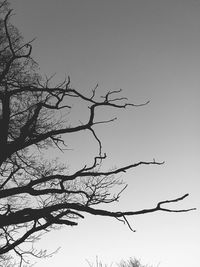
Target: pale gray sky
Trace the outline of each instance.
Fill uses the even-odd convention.
[[[199,121],[200,107],[200,1],[189,0],[67,0],[34,0],[11,0],[15,14],[13,20],[27,41],[35,37],[33,56],[40,65],[42,73],[51,74],[57,72],[56,80],[63,79],[65,74],[70,75],[73,85],[84,92],[91,89],[98,83],[102,92],[106,90],[124,89],[124,95],[129,97],[130,101],[137,103],[151,101],[148,106],[118,113],[119,121],[98,129],[99,134],[102,138],[104,149],[108,156],[107,166],[120,166],[141,160],[151,160],[155,158],[160,161],[166,161],[164,166],[142,167],[126,174],[123,178],[129,185],[120,202],[115,205],[115,209],[129,210],[154,206],[156,202],[190,193],[190,197],[178,206],[183,207],[200,207],[199,187],[200,127]],[[160,261],[160,267],[199,267],[200,225],[199,210],[185,214],[166,214],[160,213],[130,219],[130,224],[138,231],[134,233],[117,221],[89,216],[75,228],[65,228],[43,237],[40,246],[47,247],[51,251],[61,245],[61,251],[50,259],[37,262],[36,267],[50,267],[57,266],[84,267],[88,266],[85,259],[94,260],[97,254],[105,262],[118,261],[123,258],[138,257],[145,263],[158,264]],[[71,146],[75,146],[74,151],[70,151],[65,155],[73,167],[83,166],[92,153],[87,147],[88,136],[79,136],[79,140],[72,139]]]

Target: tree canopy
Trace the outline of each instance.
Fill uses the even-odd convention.
[[[33,241],[49,230],[59,225],[76,226],[79,219],[84,219],[84,215],[88,214],[112,217],[124,222],[132,230],[127,217],[160,211],[171,212],[185,212],[193,209],[174,209],[165,208],[164,204],[182,201],[188,194],[169,200],[161,200],[154,208],[131,211],[121,211],[117,212],[99,208],[98,204],[108,204],[119,200],[121,194],[126,187],[117,176],[140,165],[160,165],[164,163],[153,160],[137,162],[111,170],[102,170],[101,166],[106,156],[103,150],[102,142],[95,127],[116,120],[116,118],[109,118],[105,120],[98,120],[96,114],[99,109],[109,108],[122,110],[128,108],[146,105],[148,102],[137,105],[128,102],[127,98],[121,96],[121,90],[108,91],[106,94],[99,96],[97,86],[86,94],[72,87],[69,77],[52,87],[52,78],[44,78],[39,74],[37,64],[31,56],[33,40],[29,42],[24,42],[22,37],[18,30],[10,21],[12,12],[7,1],[2,1],[0,5],[0,131],[0,233],[0,250],[1,260],[9,260],[14,252],[19,258],[20,267],[26,260],[25,255],[46,256],[44,251],[37,252],[33,246]],[[50,149],[58,149],[65,152],[68,135],[88,131],[97,144],[98,148],[92,164],[88,164],[83,158],[83,166],[71,174],[68,170],[67,165],[41,157],[42,153]],[[81,116],[80,103],[88,108],[87,117],[81,122],[73,119],[70,112],[75,103],[80,107],[75,113]],[[112,188],[116,185],[122,185],[119,193],[113,193]]]

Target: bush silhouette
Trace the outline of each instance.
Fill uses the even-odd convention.
[[[130,258],[129,260],[125,261],[123,260],[119,263],[117,263],[113,265],[113,263],[109,264],[111,265],[105,264],[100,260],[99,260],[97,256],[96,259],[95,263],[91,263],[87,260],[89,267],[152,267],[154,266],[147,265],[143,265],[140,260],[139,260],[135,258]]]
[[[121,261],[120,264],[117,265],[120,267],[152,267],[154,266],[143,265],[138,259],[134,258],[135,259],[131,258],[127,261]]]

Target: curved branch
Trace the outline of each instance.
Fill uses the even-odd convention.
[[[36,195],[37,190],[33,190],[33,186],[39,185],[43,183],[45,183],[49,181],[58,180],[62,181],[62,182],[75,180],[76,178],[83,177],[91,177],[108,176],[116,174],[123,172],[124,173],[128,170],[136,167],[142,165],[161,165],[165,162],[157,162],[153,161],[147,162],[142,162],[142,161],[137,163],[129,165],[110,171],[105,172],[91,171],[91,168],[85,168],[85,167],[81,170],[78,171],[71,175],[67,175],[61,174],[52,175],[40,178],[40,179],[33,180],[26,185],[24,186],[19,187],[15,187],[8,189],[0,190],[0,199],[3,198],[20,194],[24,194],[26,193],[32,195]],[[40,190],[42,195],[42,192],[51,192],[49,191],[44,191]],[[96,167],[96,165],[92,167],[92,168]],[[53,193],[53,189],[51,189],[52,191]],[[96,160],[95,163],[96,164]]]
[[[34,209],[28,208],[17,211],[8,215],[0,215],[0,228],[10,225],[15,224],[25,223],[38,220],[42,218],[48,218],[48,217],[52,218],[51,212],[62,210],[67,209],[66,213],[61,212],[62,216],[66,214],[70,214],[70,210],[74,210],[76,212],[83,212],[88,213],[93,215],[97,215],[110,217],[119,218],[126,216],[132,216],[145,214],[159,211],[172,212],[187,212],[191,211],[196,210],[196,208],[184,209],[169,209],[163,208],[160,206],[167,203],[171,203],[180,201],[187,197],[190,194],[186,194],[181,197],[175,199],[163,201],[159,202],[154,208],[138,210],[138,211],[113,212],[101,209],[95,209],[88,206],[83,205],[75,203],[64,203],[56,204],[51,206],[38,209]],[[53,218],[51,222],[56,222]]]

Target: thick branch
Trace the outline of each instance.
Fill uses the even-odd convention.
[[[9,225],[22,223],[39,220],[39,219],[48,217],[52,212],[61,210],[65,209],[69,210],[67,214],[70,214],[70,210],[72,210],[80,212],[85,212],[94,215],[106,216],[110,217],[119,218],[125,216],[130,216],[139,215],[156,212],[158,211],[175,212],[186,212],[190,211],[195,210],[195,208],[185,209],[175,209],[177,210],[171,209],[167,209],[160,206],[167,203],[171,203],[180,201],[187,197],[190,194],[186,194],[183,196],[175,199],[163,201],[159,202],[154,208],[146,209],[135,211],[117,212],[113,212],[105,210],[99,209],[95,209],[84,205],[73,203],[63,203],[57,204],[39,209],[32,209],[28,208],[18,211],[15,212],[8,215],[1,215],[0,218],[0,227],[8,226]]]
[[[46,183],[46,182],[55,180],[59,180],[63,182],[66,181],[70,181],[80,177],[90,177],[107,176],[117,174],[123,172],[125,173],[128,170],[136,167],[140,165],[159,165],[163,164],[163,162],[159,163],[160,162],[151,161],[153,162],[140,162],[133,164],[120,168],[110,171],[106,172],[88,171],[83,168],[83,169],[78,171],[71,175],[64,175],[60,174],[52,175],[40,178],[32,181],[27,184],[27,185],[19,187],[14,187],[9,189],[1,190],[0,193],[0,199],[3,198],[20,194],[24,194],[26,193],[32,195],[39,195],[39,191],[42,194],[40,195],[56,191],[52,190],[52,189],[47,191],[41,190],[34,190],[33,187],[37,185],[42,185],[42,183]]]

